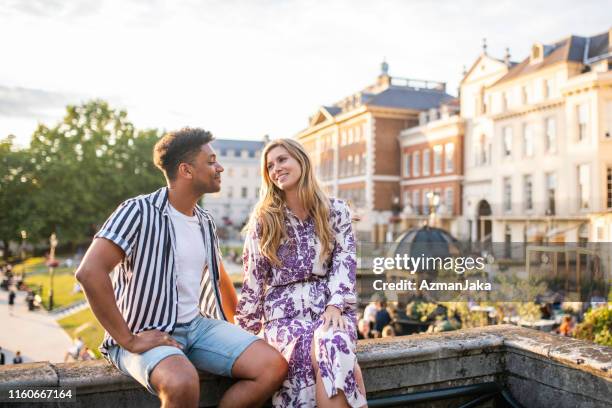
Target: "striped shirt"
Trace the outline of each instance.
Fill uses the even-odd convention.
[[[120,247],[126,255],[116,269],[113,278],[114,293],[118,308],[132,333],[155,329],[166,332],[172,333],[177,322],[178,302],[178,294],[176,282],[176,237],[169,213],[168,190],[166,186],[153,193],[129,199],[122,203],[108,219],[95,237],[108,239]],[[209,318],[225,319],[221,304],[218,242],[214,223],[209,213],[196,205],[195,214],[199,220],[208,258],[200,284],[199,310],[202,315]],[[106,332],[100,350],[106,357],[108,349],[118,343]]]

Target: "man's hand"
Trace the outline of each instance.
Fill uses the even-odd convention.
[[[183,346],[173,338],[170,334],[157,330],[147,330],[131,336],[126,344],[120,344],[123,348],[132,353],[140,354],[158,346],[173,346],[182,350]]]
[[[324,321],[323,326],[323,331],[327,331],[330,326],[335,330],[339,328],[344,331],[346,330],[346,324],[342,315],[340,309],[335,306],[330,305],[326,307],[325,311],[322,316]]]

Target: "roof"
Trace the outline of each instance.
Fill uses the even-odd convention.
[[[262,150],[265,144],[263,141],[242,140],[236,139],[216,139],[212,141],[212,145],[222,156],[226,155],[228,150],[232,150],[238,154],[239,157],[240,151],[244,150],[248,150],[249,154],[249,157],[255,157],[255,152]]]
[[[341,113],[341,109],[340,107],[332,106],[323,106],[323,108],[327,110],[327,112],[331,114],[332,116],[336,116],[337,114]]]
[[[509,81],[517,78],[540,70],[560,62],[569,61],[584,63],[585,49],[587,49],[587,59],[599,56],[608,52],[609,42],[609,35],[608,31],[591,37],[570,36],[562,40],[552,44],[544,45],[544,56],[541,62],[532,64],[529,56],[518,64],[510,68],[507,74],[498,80],[494,85]]]
[[[396,87],[392,86],[379,93],[372,95],[363,101],[366,105],[373,106],[410,109],[419,110],[424,110],[439,106],[441,102],[454,98],[445,92],[436,90],[401,87]]]

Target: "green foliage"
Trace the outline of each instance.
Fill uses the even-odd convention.
[[[575,331],[575,337],[592,341],[601,345],[612,346],[612,311],[611,307],[601,306],[595,309],[592,309],[585,314],[583,322],[576,326]]]
[[[33,195],[37,188],[37,181],[34,174],[29,151],[16,149],[13,143],[15,137],[11,136],[0,141],[0,212],[1,216],[0,229],[0,239],[7,248],[9,241],[21,241],[20,231],[28,229],[28,218],[34,211]],[[8,257],[8,251],[5,251],[5,257]]]
[[[88,308],[63,318],[58,321],[59,325],[68,333],[71,338],[81,336],[86,346],[94,352],[97,358],[101,358],[101,354],[98,349],[98,348],[102,342],[104,334],[104,330],[93,314],[90,308]]]
[[[64,119],[54,127],[39,126],[33,134],[30,148],[22,151],[13,150],[10,139],[0,142],[0,161],[4,164],[1,171],[0,208],[3,215],[0,232],[0,238],[16,240],[22,228],[28,231],[28,239],[33,241],[46,240],[53,231],[57,233],[60,244],[81,242],[89,238],[120,202],[132,196],[153,191],[164,184],[163,175],[152,164],[152,148],[160,136],[157,130],[137,131],[128,119],[125,111],[111,109],[106,102],[95,100],[76,106],[68,106]]]
[[[57,308],[69,305],[75,302],[80,301],[85,299],[83,292],[74,293],[73,291],[76,280],[74,276],[74,269],[62,268],[56,268],[54,275],[54,280],[53,284],[54,290],[54,308]],[[45,309],[49,309],[50,273],[45,274],[27,275],[26,280],[26,285],[36,288],[42,285],[43,291],[42,296],[43,305]]]

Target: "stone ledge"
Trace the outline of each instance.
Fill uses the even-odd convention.
[[[369,398],[374,397],[490,381],[505,382],[513,393],[521,391],[512,389],[512,384],[522,384],[531,378],[540,382],[543,387],[576,396],[576,402],[591,398],[598,403],[612,393],[612,348],[509,325],[500,325],[433,334],[424,334],[377,340],[366,340],[358,342],[358,357],[363,371]],[[137,382],[121,373],[106,361],[53,364],[43,362],[0,367],[0,383],[2,387],[53,386],[68,386],[76,388],[80,402],[76,406],[93,406],[91,402],[101,398],[105,405],[128,406],[138,402],[146,406],[154,403],[155,399]],[[231,381],[205,373],[200,373],[202,396],[201,406],[214,406]],[[563,381],[541,379],[538,374],[543,369],[555,375],[563,375]],[[119,403],[120,397],[130,401],[129,405]],[[593,384],[583,388],[567,384]],[[595,395],[590,394],[594,389],[600,390]],[[558,389],[566,383],[566,390]]]

